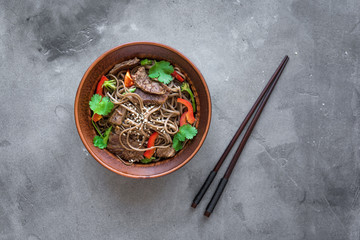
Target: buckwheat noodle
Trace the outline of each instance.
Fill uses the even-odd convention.
[[[111,80],[116,80],[116,88],[114,91],[110,91],[105,88],[105,96],[108,96],[115,106],[113,111],[119,111],[115,108],[121,106],[127,110],[124,120],[121,125],[115,125],[115,133],[119,134],[119,142],[126,150],[137,151],[144,151],[155,148],[166,148],[172,146],[172,138],[177,133],[180,119],[180,117],[184,112],[185,108],[180,104],[177,103],[177,98],[182,98],[191,102],[191,99],[187,95],[182,93],[180,87],[176,85],[173,80],[169,85],[170,93],[165,103],[161,105],[151,104],[144,104],[142,99],[138,94],[129,92],[129,88],[125,87],[124,82],[126,71],[120,71],[117,75],[109,74],[106,76]],[[112,125],[108,120],[112,113],[95,123],[102,133],[104,133],[106,129]],[[154,131],[157,131],[159,134],[155,142],[155,146],[153,147],[147,148],[147,140]],[[176,72],[186,80],[186,77],[179,68],[175,67]],[[138,67],[134,67],[130,72],[135,72]],[[135,140],[132,145],[129,139]],[[147,71],[152,66],[147,66]],[[135,141],[138,145],[133,145]],[[124,141],[124,136],[126,140]]]

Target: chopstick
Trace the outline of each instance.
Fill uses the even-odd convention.
[[[204,214],[205,216],[209,217],[216,205],[228,181],[240,155],[250,136],[252,131],[264,108],[274,88],[284,69],[288,61],[288,56],[285,56],[285,62],[281,67],[279,73],[275,77],[274,83],[270,87],[266,95],[263,99],[259,107],[256,112],[254,117],[250,123],[249,127],[245,133],[243,138],[240,143],[240,144],[225,173],[223,177],[220,181],[218,186],[211,200],[208,205]]]
[[[255,116],[253,118],[247,130],[244,135],[234,156],[230,163],[213,196],[207,207],[204,215],[209,217],[216,205],[227,183],[229,178],[246,143],[262,111],[265,106],[270,95],[282,73],[290,57],[285,56],[281,63],[272,76],[267,84],[254,104],[247,115],[232,139],[217,163],[214,168],[210,173],[206,180],[195,197],[191,206],[194,208],[198,205],[202,198],[205,194],[230,151],[238,138],[241,134],[250,119],[256,110]]]
[[[288,56],[285,56],[284,58],[270,79],[265,87],[246,116],[244,120],[240,126],[230,142],[220,158],[214,168],[209,174],[207,178],[204,183],[195,197],[191,206],[194,208],[198,205],[205,194],[223,163],[229,153],[234,145],[238,138],[241,134],[253,114],[266,93],[272,84],[275,80],[275,77],[278,75],[281,68],[284,64]]]

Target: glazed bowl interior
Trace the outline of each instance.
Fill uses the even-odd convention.
[[[88,69],[80,82],[76,96],[74,109],[76,126],[81,139],[90,154],[101,164],[105,167],[114,172],[124,176],[136,178],[149,178],[162,176],[170,173],[178,169],[187,163],[197,153],[204,141],[209,128],[211,117],[211,104],[210,95],[205,80],[195,65],[178,51],[162,44],[146,42],[136,42],[119,46],[101,55]],[[89,102],[95,91],[96,86],[101,76],[106,74],[116,64],[135,57],[162,60],[166,60],[181,68],[186,75],[195,95],[197,106],[197,119],[196,126],[199,132],[194,139],[188,142],[184,148],[173,157],[159,162],[147,164],[134,164],[128,167],[114,155],[105,149],[102,150],[94,146],[92,142],[96,132],[91,123],[91,112],[89,106]]]

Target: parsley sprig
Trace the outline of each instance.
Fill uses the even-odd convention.
[[[189,124],[185,124],[179,128],[179,131],[174,135],[173,142],[173,148],[177,151],[181,150],[183,147],[183,142],[187,139],[191,140],[192,139],[197,135],[197,129]]]

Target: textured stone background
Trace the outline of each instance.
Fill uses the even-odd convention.
[[[0,77],[1,81],[0,188],[0,239],[262,239],[312,239],[317,240],[340,239],[360,240],[360,148],[360,83],[359,79],[360,37],[360,2],[356,0],[232,1],[133,1],[89,0],[63,1],[5,1],[0,1]],[[79,81],[88,67],[100,54],[113,47],[130,41],[154,41],[169,45],[181,51],[197,65],[207,81],[213,99],[213,116],[210,131],[204,145],[193,160],[177,172],[157,179],[143,180],[128,179],[110,172],[97,163],[86,151],[76,131],[73,114],[73,102]],[[227,187],[221,200],[210,219],[203,217],[204,208],[211,194],[207,195],[196,211],[190,208],[191,201],[203,181],[265,84],[285,54],[290,55],[290,61],[263,113]]]

